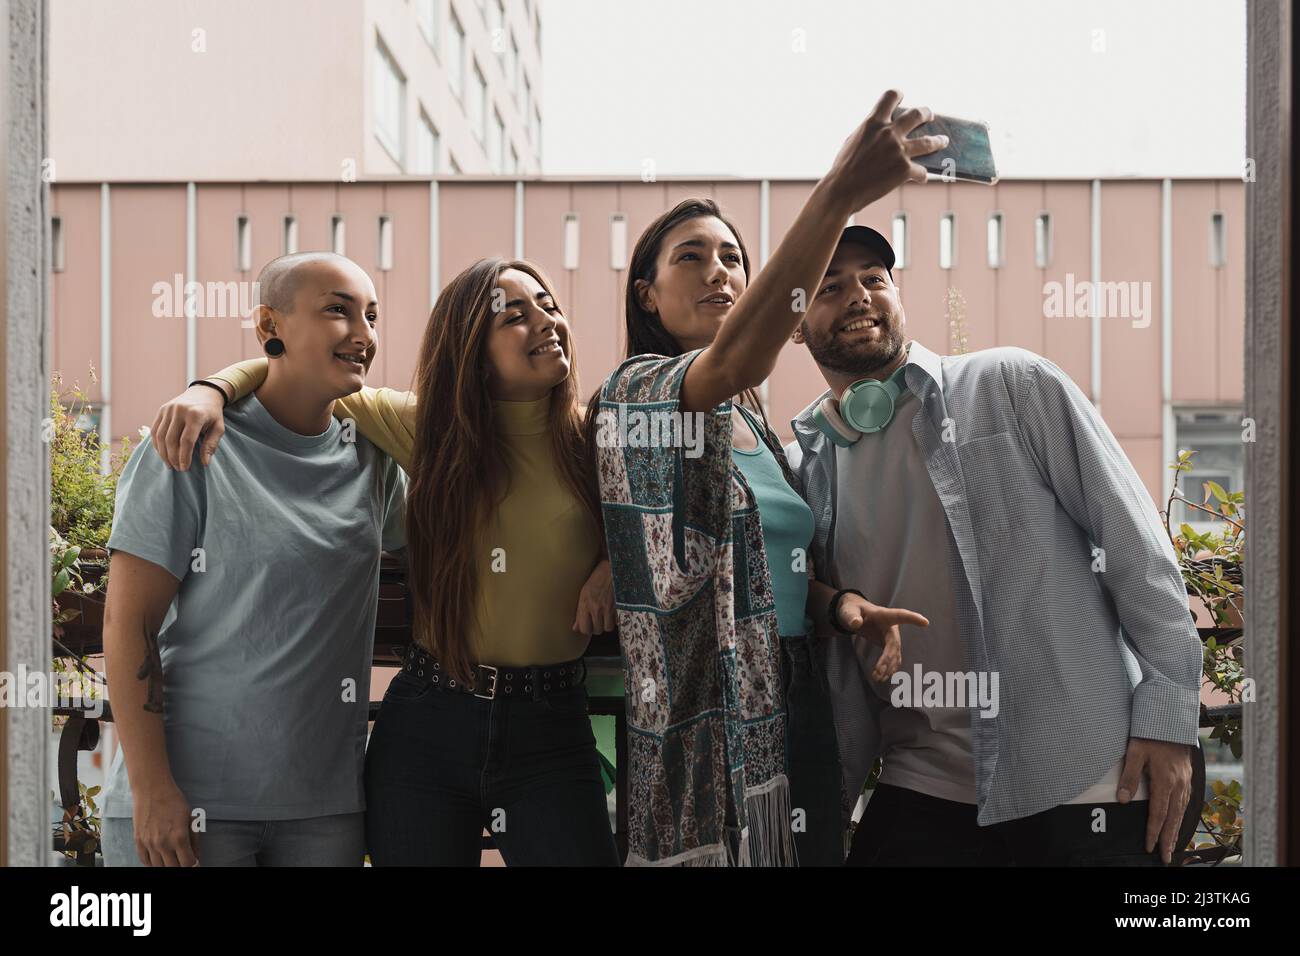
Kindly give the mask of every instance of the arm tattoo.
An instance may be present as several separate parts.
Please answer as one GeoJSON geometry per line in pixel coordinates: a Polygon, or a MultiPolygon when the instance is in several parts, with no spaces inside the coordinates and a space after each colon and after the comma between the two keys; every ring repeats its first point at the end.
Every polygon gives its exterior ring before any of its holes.
{"type": "Polygon", "coordinates": [[[148,680],[147,696],[143,707],[146,712],[163,714],[163,691],[162,682],[163,672],[157,636],[147,625],[144,631],[146,654],[136,674],[137,680],[148,680]]]}

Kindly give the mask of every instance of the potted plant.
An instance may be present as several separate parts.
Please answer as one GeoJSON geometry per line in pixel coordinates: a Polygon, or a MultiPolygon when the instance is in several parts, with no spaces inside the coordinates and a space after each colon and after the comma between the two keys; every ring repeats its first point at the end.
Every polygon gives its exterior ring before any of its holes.
{"type": "MultiPolygon", "coordinates": [[[[125,438],[117,454],[104,455],[98,432],[82,425],[90,415],[86,396],[77,384],[65,389],[57,373],[52,382],[49,417],[43,434],[50,445],[51,487],[50,539],[52,614],[52,674],[58,675],[59,699],[87,702],[100,696],[105,678],[86,661],[87,650],[95,654],[101,650],[99,634],[107,576],[107,543],[110,532],[118,477],[131,449],[125,438]]],[[[65,806],[62,821],[56,825],[56,842],[66,858],[92,863],[99,839],[99,813],[94,798],[99,789],[80,785],[77,803],[65,806]]],[[[65,713],[54,716],[55,729],[62,729],[70,717],[65,713]]]]}
{"type": "MultiPolygon", "coordinates": [[[[1177,557],[1188,594],[1209,624],[1197,628],[1204,645],[1203,678],[1226,703],[1209,708],[1202,704],[1202,726],[1212,721],[1210,739],[1222,741],[1236,759],[1242,756],[1241,704],[1248,687],[1244,670],[1243,590],[1243,557],[1246,527],[1244,492],[1227,490],[1214,481],[1203,481],[1200,502],[1186,496],[1179,485],[1182,477],[1193,472],[1193,450],[1182,450],[1174,464],[1175,480],[1162,517],[1177,557]],[[1184,521],[1175,532],[1170,517],[1175,501],[1206,515],[1217,526],[1200,532],[1184,521]]],[[[1243,824],[1241,781],[1213,781],[1212,794],[1200,814],[1205,833],[1198,833],[1191,850],[1196,861],[1213,862],[1240,855],[1243,824]]]]}

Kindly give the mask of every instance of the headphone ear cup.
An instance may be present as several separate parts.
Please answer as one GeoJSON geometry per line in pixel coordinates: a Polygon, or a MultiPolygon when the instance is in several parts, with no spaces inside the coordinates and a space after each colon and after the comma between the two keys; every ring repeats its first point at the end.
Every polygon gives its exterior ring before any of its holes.
{"type": "Polygon", "coordinates": [[[849,447],[861,437],[861,433],[848,424],[840,414],[832,397],[826,397],[813,413],[813,419],[818,428],[826,438],[839,447],[849,447]]]}

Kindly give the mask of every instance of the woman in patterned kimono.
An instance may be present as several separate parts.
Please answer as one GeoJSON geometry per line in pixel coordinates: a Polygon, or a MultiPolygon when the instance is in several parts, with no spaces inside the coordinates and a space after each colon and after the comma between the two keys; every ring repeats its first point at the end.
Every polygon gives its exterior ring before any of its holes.
{"type": "Polygon", "coordinates": [[[943,137],[906,137],[932,114],[914,107],[892,116],[901,96],[890,90],[846,142],[748,293],[750,262],[738,231],[710,200],[686,200],[660,217],[641,234],[629,265],[626,295],[627,359],[607,379],[589,409],[626,674],[630,726],[629,865],[840,865],[844,853],[843,798],[829,695],[807,635],[832,628],[884,645],[874,678],[886,679],[902,662],[897,625],[928,623],[914,612],[877,607],[853,592],[836,592],[812,578],[807,556],[815,522],[753,391],[768,377],[825,270],[848,217],[907,181],[924,181],[925,171],[912,158],[943,147],[943,137]]]}

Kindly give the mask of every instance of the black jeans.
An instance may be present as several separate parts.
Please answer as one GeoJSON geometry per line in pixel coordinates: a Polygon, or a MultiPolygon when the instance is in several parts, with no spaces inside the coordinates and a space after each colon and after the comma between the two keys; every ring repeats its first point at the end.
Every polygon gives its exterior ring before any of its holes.
{"type": "Polygon", "coordinates": [[[372,733],[365,761],[366,837],[372,865],[479,865],[484,828],[490,832],[507,865],[620,865],[611,829],[595,743],[587,712],[587,694],[583,685],[539,699],[485,699],[435,688],[401,671],[389,685],[372,733]]]}
{"type": "Polygon", "coordinates": [[[1149,800],[1128,803],[1066,804],[1022,818],[982,827],[977,825],[975,805],[945,800],[900,787],[878,783],[857,829],[847,866],[1164,866],[1158,852],[1146,853],[1144,846],[1149,800]],[[1104,830],[1098,830],[1097,808],[1104,810],[1104,830]]]}
{"type": "Polygon", "coordinates": [[[842,866],[844,858],[844,831],[841,812],[841,767],[828,685],[820,661],[811,644],[817,637],[780,637],[781,678],[787,710],[786,761],[791,790],[792,823],[799,866],[842,866]]]}

